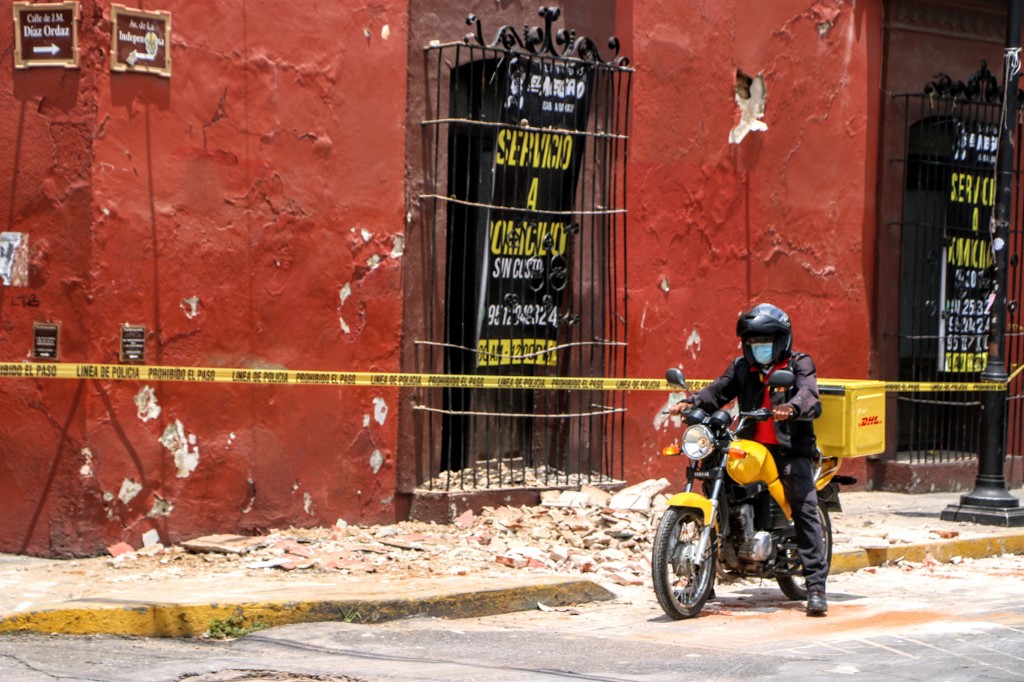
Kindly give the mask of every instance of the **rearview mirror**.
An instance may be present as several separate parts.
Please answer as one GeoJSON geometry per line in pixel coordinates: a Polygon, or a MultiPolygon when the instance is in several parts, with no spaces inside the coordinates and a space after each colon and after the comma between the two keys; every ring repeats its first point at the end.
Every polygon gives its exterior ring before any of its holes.
{"type": "Polygon", "coordinates": [[[792,371],[785,369],[781,369],[773,372],[770,376],[768,381],[768,385],[773,387],[790,388],[794,386],[796,382],[796,376],[792,371]]]}
{"type": "Polygon", "coordinates": [[[682,371],[677,368],[671,368],[666,371],[665,378],[668,383],[684,388],[686,385],[686,381],[682,371]]]}

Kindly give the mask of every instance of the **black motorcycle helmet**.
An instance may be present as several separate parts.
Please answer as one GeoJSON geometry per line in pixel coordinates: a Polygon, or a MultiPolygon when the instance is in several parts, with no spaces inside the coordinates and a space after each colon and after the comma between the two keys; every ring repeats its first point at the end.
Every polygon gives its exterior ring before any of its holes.
{"type": "MultiPolygon", "coordinates": [[[[771,304],[765,303],[760,303],[740,315],[738,319],[736,330],[737,334],[743,342],[752,337],[767,336],[773,338],[773,362],[778,363],[787,357],[791,348],[792,340],[792,328],[789,316],[781,309],[771,304]]],[[[757,366],[748,343],[742,343],[744,356],[751,366],[757,366]]]]}

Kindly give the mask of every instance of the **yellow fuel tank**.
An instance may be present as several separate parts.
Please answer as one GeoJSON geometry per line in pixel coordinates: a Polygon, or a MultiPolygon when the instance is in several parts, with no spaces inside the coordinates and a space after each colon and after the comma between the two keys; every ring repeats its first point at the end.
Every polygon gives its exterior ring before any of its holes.
{"type": "Polygon", "coordinates": [[[782,485],[774,459],[768,449],[763,445],[754,441],[741,439],[733,442],[730,446],[726,466],[727,474],[735,481],[743,485],[762,482],[767,485],[769,492],[782,509],[787,519],[791,518],[791,510],[782,485]]]}

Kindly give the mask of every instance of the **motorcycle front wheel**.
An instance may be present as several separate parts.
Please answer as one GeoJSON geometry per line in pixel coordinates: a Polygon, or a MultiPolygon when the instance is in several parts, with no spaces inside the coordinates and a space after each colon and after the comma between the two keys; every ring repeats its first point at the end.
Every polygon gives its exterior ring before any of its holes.
{"type": "Polygon", "coordinates": [[[652,574],[654,589],[660,605],[667,615],[676,620],[691,618],[699,613],[712,592],[716,570],[716,539],[714,529],[710,529],[711,537],[702,557],[696,556],[701,535],[705,526],[703,511],[688,507],[669,507],[662,517],[654,538],[652,558],[652,574]]]}
{"type": "MultiPolygon", "coordinates": [[[[775,576],[782,592],[791,600],[799,601],[806,600],[808,592],[806,586],[806,581],[804,577],[799,575],[779,575],[775,576]]],[[[825,550],[825,559],[826,565],[830,565],[832,556],[832,532],[829,512],[819,500],[818,511],[819,518],[822,529],[823,542],[825,550]]],[[[799,559],[796,555],[795,542],[789,551],[793,554],[792,559],[799,564],[799,559]]]]}

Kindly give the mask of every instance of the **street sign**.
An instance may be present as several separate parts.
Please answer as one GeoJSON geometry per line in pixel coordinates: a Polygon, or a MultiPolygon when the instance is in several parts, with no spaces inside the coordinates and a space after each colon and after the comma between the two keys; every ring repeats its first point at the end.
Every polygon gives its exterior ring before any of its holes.
{"type": "Polygon", "coordinates": [[[22,69],[43,66],[73,68],[78,68],[79,62],[77,29],[79,6],[78,2],[31,4],[24,2],[14,2],[13,7],[15,38],[15,68],[22,69]]]}
{"type": "Polygon", "coordinates": [[[111,6],[112,43],[110,56],[111,62],[110,67],[113,72],[132,72],[147,73],[169,78],[171,74],[171,57],[170,52],[171,30],[171,13],[162,11],[143,11],[115,4],[111,6]]]}

